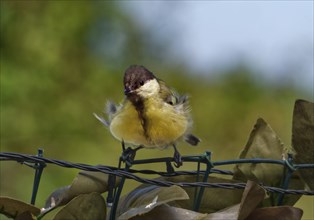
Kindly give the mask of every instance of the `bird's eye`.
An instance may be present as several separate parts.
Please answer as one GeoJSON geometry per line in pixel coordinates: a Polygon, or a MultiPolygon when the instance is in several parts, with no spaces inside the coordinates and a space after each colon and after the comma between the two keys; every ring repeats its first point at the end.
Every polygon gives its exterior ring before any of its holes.
{"type": "Polygon", "coordinates": [[[143,86],[144,85],[144,81],[140,81],[140,85],[143,86]]]}

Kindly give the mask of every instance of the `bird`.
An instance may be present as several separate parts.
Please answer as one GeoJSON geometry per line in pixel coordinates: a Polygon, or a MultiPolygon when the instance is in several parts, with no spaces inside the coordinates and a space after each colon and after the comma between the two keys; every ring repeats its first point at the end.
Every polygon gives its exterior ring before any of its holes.
{"type": "Polygon", "coordinates": [[[110,100],[107,104],[107,108],[106,113],[108,117],[107,120],[95,114],[95,117],[108,127],[113,137],[120,141],[123,145],[125,143],[137,148],[136,150],[143,148],[154,149],[164,149],[170,146],[174,147],[174,159],[176,168],[182,165],[181,155],[176,147],[177,142],[183,139],[192,146],[196,146],[200,142],[199,138],[190,133],[192,126],[192,120],[190,114],[190,108],[188,102],[188,96],[185,95],[181,96],[172,89],[169,88],[164,81],[158,78],[150,71],[142,65],[131,65],[125,71],[123,80],[125,97],[121,104],[117,105],[110,100]]]}

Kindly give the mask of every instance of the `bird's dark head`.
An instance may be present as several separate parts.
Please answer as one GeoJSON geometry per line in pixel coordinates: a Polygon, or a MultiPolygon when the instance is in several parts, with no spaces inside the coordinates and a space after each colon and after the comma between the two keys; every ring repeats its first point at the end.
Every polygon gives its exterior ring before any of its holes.
{"type": "Polygon", "coordinates": [[[144,67],[139,65],[132,65],[125,71],[124,80],[124,92],[127,97],[135,95],[137,95],[145,98],[159,93],[160,87],[158,81],[154,75],[154,74],[144,67]]]}

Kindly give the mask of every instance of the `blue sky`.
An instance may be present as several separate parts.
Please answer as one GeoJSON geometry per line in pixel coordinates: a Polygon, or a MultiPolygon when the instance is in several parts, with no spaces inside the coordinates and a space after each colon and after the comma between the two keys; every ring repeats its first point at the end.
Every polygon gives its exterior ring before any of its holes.
{"type": "Polygon", "coordinates": [[[313,19],[313,1],[179,1],[172,1],[168,2],[162,1],[134,1],[122,3],[122,7],[136,19],[138,23],[148,30],[155,32],[156,37],[170,41],[171,45],[165,53],[172,57],[176,57],[183,60],[185,64],[195,72],[205,74],[210,74],[218,68],[224,68],[243,60],[248,61],[255,70],[269,79],[279,81],[287,76],[296,85],[311,90],[313,89],[313,19]]]}

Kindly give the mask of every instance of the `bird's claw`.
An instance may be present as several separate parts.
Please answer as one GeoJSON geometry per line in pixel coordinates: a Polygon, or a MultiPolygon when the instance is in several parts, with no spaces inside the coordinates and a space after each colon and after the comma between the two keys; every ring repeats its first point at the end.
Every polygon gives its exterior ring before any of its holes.
{"type": "Polygon", "coordinates": [[[176,150],[175,149],[174,156],[174,166],[177,168],[181,167],[183,163],[182,164],[182,159],[180,153],[176,150]]]}
{"type": "Polygon", "coordinates": [[[136,153],[138,150],[143,148],[143,146],[140,146],[134,149],[130,147],[129,146],[126,150],[125,147],[124,142],[122,142],[122,146],[123,150],[121,157],[121,160],[127,164],[129,166],[131,166],[133,162],[136,155],[136,153]]]}
{"type": "Polygon", "coordinates": [[[127,148],[127,149],[122,152],[121,159],[123,161],[128,165],[130,166],[134,160],[136,154],[136,150],[135,150],[130,147],[127,148]]]}

